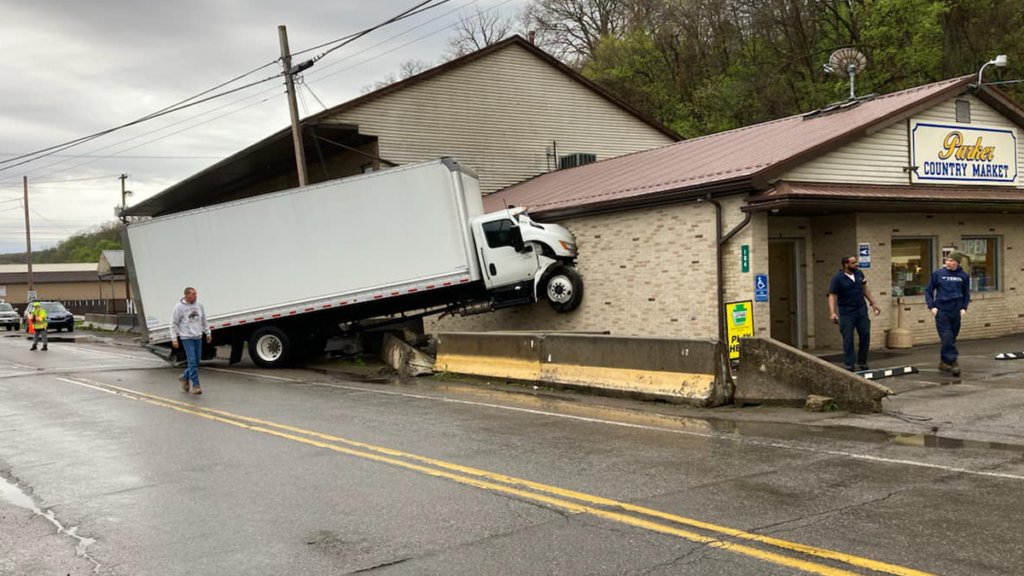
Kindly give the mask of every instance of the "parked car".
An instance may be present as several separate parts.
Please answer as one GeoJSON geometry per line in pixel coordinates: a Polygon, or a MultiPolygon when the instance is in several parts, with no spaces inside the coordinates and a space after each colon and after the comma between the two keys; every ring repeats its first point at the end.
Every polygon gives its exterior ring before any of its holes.
{"type": "MultiPolygon", "coordinates": [[[[40,302],[41,306],[47,311],[48,331],[53,330],[58,332],[62,330],[66,330],[71,333],[74,329],[74,315],[69,311],[59,302],[40,302]]],[[[28,331],[28,323],[26,320],[25,330],[28,331]]],[[[28,310],[31,310],[31,304],[28,304],[28,310]]]]}
{"type": "Polygon", "coordinates": [[[0,302],[0,327],[4,327],[8,331],[20,329],[21,325],[20,317],[16,309],[10,304],[4,302],[0,302]]]}

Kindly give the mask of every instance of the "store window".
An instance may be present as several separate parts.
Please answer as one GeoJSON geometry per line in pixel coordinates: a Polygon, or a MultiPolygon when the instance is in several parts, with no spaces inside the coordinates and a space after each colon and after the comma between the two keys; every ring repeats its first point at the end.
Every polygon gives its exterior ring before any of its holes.
{"type": "Polygon", "coordinates": [[[976,237],[972,238],[963,238],[961,252],[966,256],[966,260],[962,263],[963,268],[971,277],[971,289],[975,292],[991,292],[1000,290],[999,279],[999,255],[1000,243],[998,237],[976,237]]]}
{"type": "Polygon", "coordinates": [[[892,293],[894,297],[923,295],[931,273],[935,268],[933,261],[934,249],[934,238],[893,238],[891,244],[892,280],[892,293]]]}

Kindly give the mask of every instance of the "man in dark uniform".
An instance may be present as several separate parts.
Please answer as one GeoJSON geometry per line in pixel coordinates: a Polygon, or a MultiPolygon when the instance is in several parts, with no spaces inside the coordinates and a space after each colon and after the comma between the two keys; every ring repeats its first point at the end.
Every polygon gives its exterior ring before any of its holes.
{"type": "Polygon", "coordinates": [[[958,352],[955,343],[960,331],[962,317],[966,314],[970,299],[970,276],[961,268],[962,252],[953,252],[944,258],[943,267],[933,273],[925,290],[926,304],[935,317],[936,325],[941,341],[939,370],[959,377],[961,371],[958,362],[958,352]]]}
{"type": "Polygon", "coordinates": [[[864,274],[859,269],[859,262],[857,256],[847,256],[842,259],[842,268],[831,280],[829,291],[830,321],[839,324],[843,340],[844,365],[847,370],[853,371],[855,362],[854,335],[855,329],[859,337],[859,355],[857,355],[860,370],[869,370],[867,360],[870,343],[870,321],[865,300],[869,302],[876,315],[881,313],[869,292],[864,274]]]}

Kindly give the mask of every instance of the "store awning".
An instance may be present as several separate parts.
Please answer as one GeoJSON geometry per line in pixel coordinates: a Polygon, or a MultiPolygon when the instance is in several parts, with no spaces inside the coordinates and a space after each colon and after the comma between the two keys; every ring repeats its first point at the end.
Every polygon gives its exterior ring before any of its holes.
{"type": "Polygon", "coordinates": [[[778,182],[771,189],[748,198],[748,211],[768,211],[774,214],[793,216],[809,216],[857,212],[1012,213],[1024,213],[1024,190],[1011,187],[937,187],[848,184],[825,184],[778,182]]]}

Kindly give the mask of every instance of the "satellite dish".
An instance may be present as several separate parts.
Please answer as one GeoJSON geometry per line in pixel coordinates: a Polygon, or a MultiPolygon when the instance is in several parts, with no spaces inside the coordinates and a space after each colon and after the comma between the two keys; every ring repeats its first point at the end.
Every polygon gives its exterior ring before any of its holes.
{"type": "Polygon", "coordinates": [[[865,55],[859,51],[850,47],[846,47],[833,52],[824,68],[827,73],[841,77],[850,79],[850,99],[855,101],[855,78],[858,73],[866,69],[867,65],[867,59],[865,55]]]}

